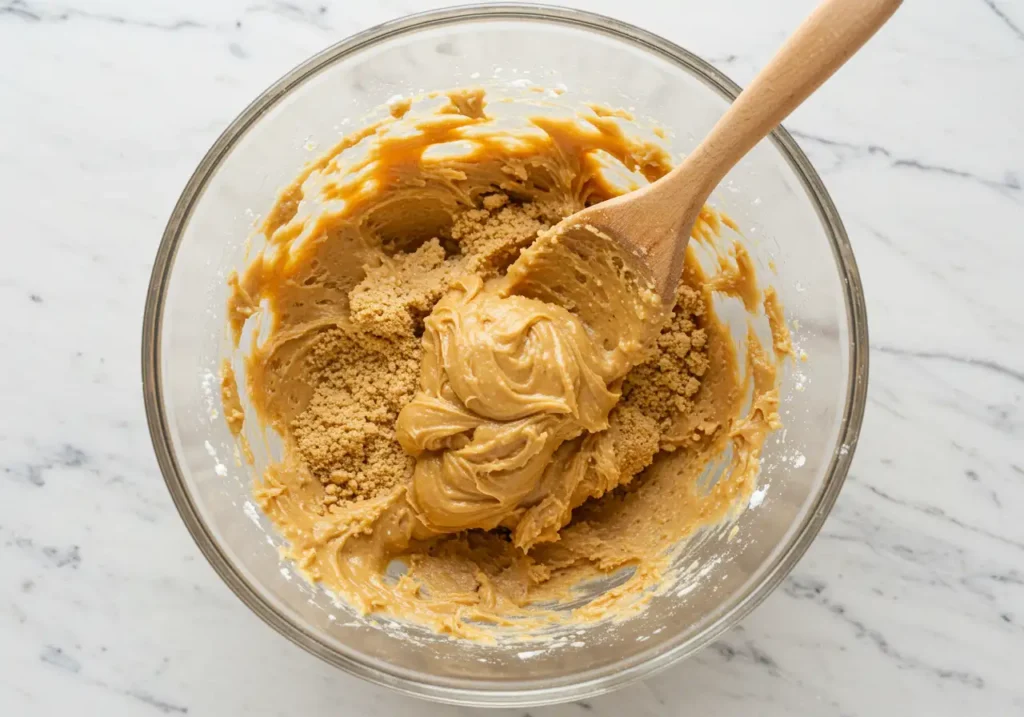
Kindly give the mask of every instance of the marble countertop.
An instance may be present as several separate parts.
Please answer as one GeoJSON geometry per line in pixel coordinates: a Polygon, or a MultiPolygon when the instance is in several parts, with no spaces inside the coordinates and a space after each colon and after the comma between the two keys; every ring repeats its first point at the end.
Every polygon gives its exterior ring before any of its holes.
{"type": "MultiPolygon", "coordinates": [[[[7,258],[1,263],[0,466],[0,715],[46,715],[467,715],[474,711],[423,703],[362,682],[316,660],[265,626],[236,599],[203,560],[173,508],[153,457],[141,399],[139,360],[142,305],[154,254],[169,212],[195,165],[222,129],[262,89],[309,54],[374,23],[433,6],[432,1],[206,0],[0,0],[0,207],[7,258]]],[[[786,123],[822,174],[847,225],[865,283],[872,335],[869,406],[850,478],[820,536],[783,586],[740,625],[703,652],[643,683],[585,702],[529,711],[535,717],[635,715],[1024,715],[1024,320],[1021,313],[1024,258],[1024,5],[1013,0],[909,2],[869,47],[786,123]]],[[[749,80],[814,0],[621,1],[574,3],[648,28],[707,57],[740,83],[749,80]]]]}

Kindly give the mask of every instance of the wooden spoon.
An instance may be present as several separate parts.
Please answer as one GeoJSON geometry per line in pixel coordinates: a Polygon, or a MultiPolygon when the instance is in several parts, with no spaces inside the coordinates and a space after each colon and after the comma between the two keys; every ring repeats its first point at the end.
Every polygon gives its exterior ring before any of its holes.
{"type": "Polygon", "coordinates": [[[701,143],[678,167],[648,186],[582,210],[562,222],[563,231],[588,225],[607,235],[636,256],[647,266],[663,299],[670,302],[680,278],[686,245],[703,204],[731,168],[855,53],[893,14],[903,0],[825,0],[804,22],[736,100],[701,143]]]}

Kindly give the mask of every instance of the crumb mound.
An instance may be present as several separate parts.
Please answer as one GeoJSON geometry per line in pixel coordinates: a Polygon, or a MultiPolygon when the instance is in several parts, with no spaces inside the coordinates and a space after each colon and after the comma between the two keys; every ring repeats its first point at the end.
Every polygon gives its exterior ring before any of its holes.
{"type": "Polygon", "coordinates": [[[623,404],[637,408],[646,416],[654,421],[661,431],[669,430],[675,418],[690,413],[709,363],[707,351],[707,333],[699,326],[707,310],[700,292],[682,283],[676,292],[676,303],[670,320],[658,338],[652,358],[640,365],[633,368],[625,380],[623,388],[623,404]]]}
{"type": "Polygon", "coordinates": [[[341,501],[372,498],[407,480],[412,474],[414,459],[405,453],[395,438],[394,425],[399,411],[413,397],[418,381],[421,351],[418,340],[410,336],[385,339],[372,335],[332,328],[321,332],[307,357],[307,364],[314,391],[308,406],[292,423],[291,429],[299,454],[312,475],[325,487],[324,505],[327,509],[341,501]]]}

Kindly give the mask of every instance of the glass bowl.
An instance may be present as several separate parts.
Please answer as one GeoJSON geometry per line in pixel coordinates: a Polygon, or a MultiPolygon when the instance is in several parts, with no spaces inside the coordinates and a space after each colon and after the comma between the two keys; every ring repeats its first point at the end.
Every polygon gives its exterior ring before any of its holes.
{"type": "Polygon", "coordinates": [[[232,590],[262,619],[301,647],[352,674],[409,694],[447,702],[492,706],[544,704],[595,695],[634,681],[696,652],[743,617],[781,582],[813,540],[838,494],[850,464],[865,405],[868,347],[864,299],[852,252],[836,210],[808,160],[785,130],[779,129],[740,163],[714,195],[711,203],[737,221],[756,264],[777,289],[807,360],[789,364],[781,386],[784,429],[767,441],[759,484],[749,507],[724,530],[710,529],[683,554],[692,569],[686,585],[655,598],[642,614],[549,646],[482,645],[421,634],[394,621],[360,619],[336,604],[331,595],[301,579],[280,556],[281,540],[251,501],[251,476],[241,465],[220,410],[218,369],[231,350],[225,329],[226,274],[242,265],[256,212],[265,212],[305,162],[394,96],[492,81],[568,88],[579,97],[629,109],[669,129],[674,153],[691,151],[740,90],[705,61],[655,35],[611,19],[574,10],[528,5],[490,5],[457,8],[411,16],[360,33],[311,58],[268,89],[227,128],[195,171],[171,215],[157,255],[145,307],[143,343],[144,396],[157,459],[178,510],[204,555],[232,590]]]}

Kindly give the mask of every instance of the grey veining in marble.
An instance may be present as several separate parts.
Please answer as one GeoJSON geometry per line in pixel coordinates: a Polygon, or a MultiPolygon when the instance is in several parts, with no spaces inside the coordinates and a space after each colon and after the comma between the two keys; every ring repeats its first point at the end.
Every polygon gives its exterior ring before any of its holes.
{"type": "MultiPolygon", "coordinates": [[[[264,87],[316,50],[379,21],[435,6],[429,1],[261,0],[146,2],[127,0],[0,0],[0,215],[2,219],[0,397],[0,715],[469,715],[472,710],[429,705],[363,683],[317,661],[268,629],[224,587],[203,560],[176,515],[152,455],[141,402],[139,356],[142,303],[155,250],[170,209],[199,159],[225,125],[264,87]]],[[[871,46],[786,123],[822,175],[848,227],[864,280],[872,332],[870,403],[851,476],[819,538],[785,584],[737,628],[697,656],[643,683],[600,698],[527,713],[537,717],[683,715],[1024,715],[1024,280],[1024,5],[1018,0],[909,1],[871,46]]],[[[639,24],[707,57],[737,81],[746,82],[811,6],[812,0],[580,2],[575,4],[639,24]]]]}

